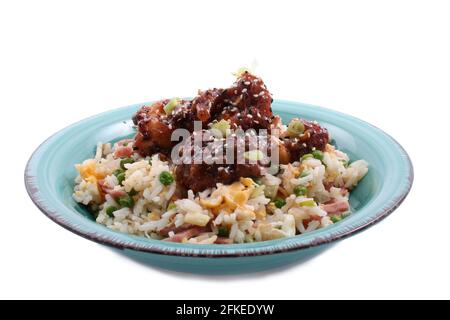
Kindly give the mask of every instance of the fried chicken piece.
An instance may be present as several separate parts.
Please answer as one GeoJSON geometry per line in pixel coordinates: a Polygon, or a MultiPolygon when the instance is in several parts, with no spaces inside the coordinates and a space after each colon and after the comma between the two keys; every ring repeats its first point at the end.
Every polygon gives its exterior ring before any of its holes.
{"type": "Polygon", "coordinates": [[[233,129],[240,127],[245,130],[250,128],[257,129],[269,129],[274,118],[271,108],[272,98],[263,81],[259,78],[245,71],[237,80],[231,88],[225,89],[212,89],[204,91],[199,91],[198,96],[191,101],[181,100],[175,108],[167,115],[163,108],[171,101],[167,99],[157,102],[150,106],[143,106],[133,117],[134,124],[138,126],[138,132],[135,138],[135,147],[142,156],[158,153],[169,155],[172,148],[176,143],[171,141],[171,136],[174,130],[181,128],[186,129],[190,132],[194,132],[194,121],[200,121],[204,130],[208,124],[216,120],[229,120],[233,129]]]}
{"type": "Polygon", "coordinates": [[[301,119],[304,125],[305,129],[304,133],[301,136],[293,138],[283,138],[280,147],[280,163],[284,164],[293,162],[298,160],[304,155],[310,153],[315,150],[325,151],[325,146],[330,142],[330,137],[327,129],[321,126],[315,122],[311,122],[306,120],[301,119]]]}
{"type": "Polygon", "coordinates": [[[244,72],[236,81],[233,86],[225,90],[211,110],[214,119],[219,120],[224,119],[229,120],[233,129],[240,127],[244,130],[251,128],[256,130],[261,129],[270,129],[274,116],[271,109],[272,97],[262,79],[248,72],[244,72]]]}
{"type": "Polygon", "coordinates": [[[262,165],[258,162],[251,162],[243,156],[239,157],[238,154],[239,150],[246,152],[251,148],[251,143],[248,136],[242,137],[235,135],[222,139],[214,139],[209,131],[205,130],[201,132],[194,132],[180,151],[181,159],[182,162],[176,166],[175,172],[177,183],[182,186],[187,190],[190,189],[196,192],[202,191],[208,188],[215,187],[217,183],[229,184],[237,180],[242,177],[259,177],[262,173],[261,169],[262,165]],[[227,145],[234,145],[233,154],[234,161],[230,162],[227,161],[227,145]],[[203,142],[201,146],[196,146],[194,140],[196,134],[203,134],[203,142]],[[201,154],[200,163],[196,163],[194,157],[201,154]],[[242,149],[238,149],[238,145],[242,146],[242,149]]]}
{"type": "Polygon", "coordinates": [[[223,89],[218,89],[214,88],[209,90],[203,91],[199,91],[197,96],[192,101],[190,105],[183,108],[176,108],[172,115],[172,122],[174,127],[179,128],[184,128],[191,132],[195,131],[194,130],[194,121],[200,121],[202,124],[202,128],[207,128],[208,123],[214,120],[211,113],[224,91],[223,89]]]}
{"type": "MultiPolygon", "coordinates": [[[[134,124],[138,126],[138,132],[135,138],[134,146],[139,152],[143,156],[151,155],[157,153],[169,154],[173,144],[171,140],[171,136],[175,128],[172,124],[171,117],[166,114],[164,107],[171,101],[167,99],[162,101],[159,101],[149,106],[144,106],[134,115],[133,120],[134,124]]],[[[181,101],[177,108],[186,108],[189,103],[188,101],[181,101]]]]}

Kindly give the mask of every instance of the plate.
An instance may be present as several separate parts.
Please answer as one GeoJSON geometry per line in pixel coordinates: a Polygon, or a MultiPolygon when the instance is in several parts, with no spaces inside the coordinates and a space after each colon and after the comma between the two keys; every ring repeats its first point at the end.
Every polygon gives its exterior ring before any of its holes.
{"type": "Polygon", "coordinates": [[[37,206],[47,217],[69,230],[88,239],[111,247],[131,258],[155,266],[185,272],[222,274],[260,271],[303,260],[322,251],[331,244],[355,234],[375,224],[393,212],[402,202],[408,194],[413,182],[413,169],[410,159],[404,149],[391,137],[379,129],[357,118],[324,108],[291,101],[273,100],[273,113],[280,115],[285,123],[294,117],[300,117],[310,120],[316,120],[330,131],[333,141],[337,148],[347,153],[351,160],[363,159],[369,162],[369,172],[352,193],[350,199],[353,214],[334,225],[305,234],[294,237],[262,242],[226,245],[199,245],[172,243],[119,233],[95,222],[93,217],[85,208],[74,201],[72,195],[74,180],[77,174],[74,165],[94,156],[97,142],[110,142],[133,136],[136,132],[130,117],[145,103],[137,104],[106,112],[78,122],[60,131],[41,144],[31,157],[25,171],[25,184],[30,197],[37,206]]]}

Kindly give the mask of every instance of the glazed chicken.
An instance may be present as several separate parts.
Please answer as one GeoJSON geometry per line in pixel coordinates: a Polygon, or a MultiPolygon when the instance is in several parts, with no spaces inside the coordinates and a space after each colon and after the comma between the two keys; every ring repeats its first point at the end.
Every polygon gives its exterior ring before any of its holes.
{"type": "MultiPolygon", "coordinates": [[[[188,130],[191,134],[191,141],[195,134],[204,134],[210,124],[225,120],[229,123],[230,129],[256,130],[265,129],[269,132],[275,128],[280,121],[279,117],[273,115],[271,106],[272,96],[261,79],[248,72],[243,72],[232,86],[226,89],[213,89],[202,91],[192,100],[163,100],[148,106],[144,106],[134,115],[133,120],[138,129],[134,145],[135,149],[143,156],[159,153],[167,158],[178,141],[171,141],[171,136],[174,130],[181,128],[188,130]],[[194,132],[194,120],[201,123],[202,132],[194,132]]],[[[175,172],[178,183],[185,188],[198,192],[214,186],[218,183],[230,184],[242,177],[257,177],[262,174],[261,167],[271,165],[258,163],[231,164],[203,163],[186,162],[182,164],[178,164],[175,172]]],[[[323,151],[329,140],[329,135],[326,129],[313,122],[302,120],[303,126],[303,132],[297,136],[282,136],[277,143],[279,149],[280,163],[289,163],[297,160],[303,155],[316,149],[323,151]]],[[[185,158],[210,147],[209,141],[205,141],[196,152],[184,146],[180,151],[180,155],[185,158]]],[[[236,136],[227,139],[234,139],[233,143],[244,143],[246,150],[250,149],[247,140],[240,141],[236,136]]]]}
{"type": "Polygon", "coordinates": [[[184,163],[177,164],[175,173],[178,184],[186,189],[190,189],[196,192],[202,191],[208,188],[215,187],[217,183],[230,184],[242,177],[248,177],[255,178],[261,176],[262,171],[261,167],[269,163],[263,159],[251,161],[245,155],[251,150],[255,150],[258,144],[261,146],[264,141],[257,141],[257,135],[251,140],[249,135],[241,136],[233,134],[228,137],[219,139],[215,138],[207,129],[200,132],[194,132],[180,150],[181,160],[184,163]],[[203,135],[202,143],[198,146],[195,145],[195,135],[199,134],[203,135]],[[202,162],[197,164],[193,160],[201,153],[202,157],[202,162]],[[229,155],[227,155],[227,146],[234,146],[229,155]],[[227,157],[232,157],[232,161],[227,161],[227,157]]]}
{"type": "Polygon", "coordinates": [[[282,142],[280,145],[280,163],[285,164],[297,161],[304,155],[310,153],[314,150],[324,151],[326,146],[329,142],[330,138],[327,129],[314,122],[307,121],[303,119],[297,119],[302,122],[304,126],[304,133],[296,137],[288,137],[282,138],[282,142]]]}
{"type": "Polygon", "coordinates": [[[192,132],[194,128],[194,121],[201,121],[204,130],[212,121],[229,120],[233,129],[240,127],[245,130],[250,128],[259,129],[269,129],[274,117],[271,108],[272,97],[261,79],[245,71],[237,80],[231,88],[225,89],[213,89],[199,92],[198,96],[191,101],[181,100],[169,114],[163,109],[172,101],[166,100],[157,102],[150,106],[144,106],[133,116],[133,121],[138,127],[135,146],[141,155],[145,156],[157,153],[170,154],[170,150],[176,142],[170,142],[172,132],[178,128],[183,128],[192,132]]]}

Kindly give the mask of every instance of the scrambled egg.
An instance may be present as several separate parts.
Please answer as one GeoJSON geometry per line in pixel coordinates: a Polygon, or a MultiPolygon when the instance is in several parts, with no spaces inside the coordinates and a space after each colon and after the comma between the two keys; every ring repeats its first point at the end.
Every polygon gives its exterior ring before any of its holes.
{"type": "Polygon", "coordinates": [[[102,180],[105,176],[104,174],[97,172],[96,164],[97,164],[95,160],[91,159],[88,160],[84,161],[83,164],[78,164],[76,165],[76,169],[78,170],[80,175],[83,180],[91,182],[96,184],[98,180],[102,180]]]}
{"type": "Polygon", "coordinates": [[[213,192],[209,198],[204,199],[200,199],[200,204],[205,207],[210,209],[214,214],[218,214],[220,211],[224,211],[228,213],[236,212],[238,215],[238,219],[255,219],[257,215],[260,217],[265,217],[265,212],[260,211],[256,213],[245,206],[255,188],[255,184],[253,180],[249,178],[241,178],[239,181],[227,186],[223,185],[213,192]]]}

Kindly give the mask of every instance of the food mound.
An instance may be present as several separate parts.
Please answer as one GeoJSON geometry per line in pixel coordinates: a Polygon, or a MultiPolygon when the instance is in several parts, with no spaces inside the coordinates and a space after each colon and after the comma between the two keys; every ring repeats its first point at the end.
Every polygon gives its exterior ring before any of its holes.
{"type": "Polygon", "coordinates": [[[193,100],[166,99],[140,108],[132,118],[138,130],[134,139],[121,140],[115,143],[98,143],[95,157],[75,166],[79,173],[75,181],[74,199],[89,208],[96,218],[97,222],[117,231],[166,241],[199,244],[228,244],[270,240],[302,234],[336,223],[350,214],[349,193],[368,172],[368,165],[363,159],[350,163],[349,157],[331,145],[328,131],[316,122],[298,118],[291,119],[287,126],[282,124],[281,118],[272,112],[272,97],[262,79],[246,71],[241,71],[231,88],[200,91],[193,100]],[[181,129],[187,136],[184,142],[178,141],[172,137],[181,129]],[[201,153],[200,161],[192,161],[201,153]],[[194,144],[200,138],[201,143],[194,144]]]}

